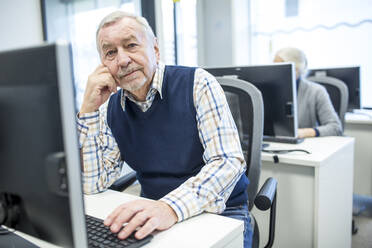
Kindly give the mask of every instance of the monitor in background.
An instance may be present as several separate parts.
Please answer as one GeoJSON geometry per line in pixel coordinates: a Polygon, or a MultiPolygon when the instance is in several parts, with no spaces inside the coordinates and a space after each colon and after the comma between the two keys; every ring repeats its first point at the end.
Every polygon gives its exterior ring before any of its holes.
{"type": "Polygon", "coordinates": [[[360,90],[360,66],[353,66],[351,67],[345,67],[325,68],[313,69],[309,69],[308,76],[315,76],[318,74],[326,76],[334,77],[342,81],[347,85],[349,93],[348,107],[348,111],[351,112],[355,109],[361,109],[360,90]]]}
{"type": "Polygon", "coordinates": [[[6,225],[46,241],[65,247],[87,247],[81,178],[81,171],[75,117],[75,112],[70,48],[68,44],[47,44],[36,47],[0,52],[0,200],[0,222],[6,225]]]}
{"type": "Polygon", "coordinates": [[[247,81],[251,83],[261,91],[263,97],[264,107],[264,140],[271,141],[294,143],[298,143],[302,140],[297,138],[297,96],[295,84],[295,74],[294,65],[291,63],[275,63],[277,64],[250,66],[220,67],[216,68],[203,68],[215,76],[232,77],[247,81]]]}

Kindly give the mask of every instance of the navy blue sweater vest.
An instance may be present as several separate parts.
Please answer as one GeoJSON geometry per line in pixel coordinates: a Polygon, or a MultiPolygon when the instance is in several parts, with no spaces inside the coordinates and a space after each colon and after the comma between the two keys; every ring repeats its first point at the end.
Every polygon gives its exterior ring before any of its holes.
{"type": "MultiPolygon", "coordinates": [[[[174,66],[166,66],[164,74],[162,89],[162,99],[157,93],[151,106],[146,112],[142,112],[136,104],[126,98],[125,111],[123,111],[120,102],[121,90],[112,96],[109,101],[107,116],[108,124],[119,147],[122,157],[137,173],[137,178],[141,185],[142,191],[142,196],[153,199],[159,199],[179,186],[189,178],[196,175],[204,165],[203,158],[204,150],[199,138],[196,119],[196,112],[193,100],[194,68],[174,66]]],[[[249,181],[244,174],[236,186],[228,201],[226,206],[236,206],[247,202],[246,187],[249,181]]]]}

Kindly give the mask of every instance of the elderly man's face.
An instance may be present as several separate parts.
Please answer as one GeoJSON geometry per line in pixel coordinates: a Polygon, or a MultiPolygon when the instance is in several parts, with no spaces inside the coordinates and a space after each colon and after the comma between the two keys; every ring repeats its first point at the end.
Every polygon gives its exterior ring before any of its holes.
{"type": "Polygon", "coordinates": [[[131,18],[124,18],[114,23],[102,28],[99,32],[98,37],[101,59],[102,63],[107,67],[119,86],[135,95],[138,90],[143,90],[143,87],[149,86],[155,72],[159,58],[159,51],[156,39],[150,41],[143,28],[138,22],[131,18]]]}

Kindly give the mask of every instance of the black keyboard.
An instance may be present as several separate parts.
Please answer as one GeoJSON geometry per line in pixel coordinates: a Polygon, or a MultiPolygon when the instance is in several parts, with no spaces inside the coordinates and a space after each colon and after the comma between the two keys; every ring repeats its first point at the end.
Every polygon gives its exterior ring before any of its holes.
{"type": "Polygon", "coordinates": [[[112,233],[109,228],[103,224],[103,220],[87,215],[86,216],[86,221],[88,240],[88,247],[103,247],[128,248],[135,248],[140,247],[150,242],[153,237],[154,236],[150,235],[140,240],[136,239],[133,234],[124,240],[118,239],[117,234],[112,233]]]}
{"type": "Polygon", "coordinates": [[[303,138],[287,137],[281,137],[267,136],[263,136],[263,141],[270,142],[288,143],[293,144],[298,144],[302,142],[303,142],[304,139],[303,138]]]}

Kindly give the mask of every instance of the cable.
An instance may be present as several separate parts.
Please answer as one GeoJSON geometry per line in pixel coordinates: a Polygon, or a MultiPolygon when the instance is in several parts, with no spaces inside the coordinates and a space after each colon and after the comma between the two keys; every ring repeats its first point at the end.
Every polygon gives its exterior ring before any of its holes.
{"type": "Polygon", "coordinates": [[[270,150],[262,149],[262,153],[263,152],[274,154],[285,154],[293,152],[303,152],[307,154],[312,154],[308,151],[303,149],[293,149],[277,150],[270,150]]]}

